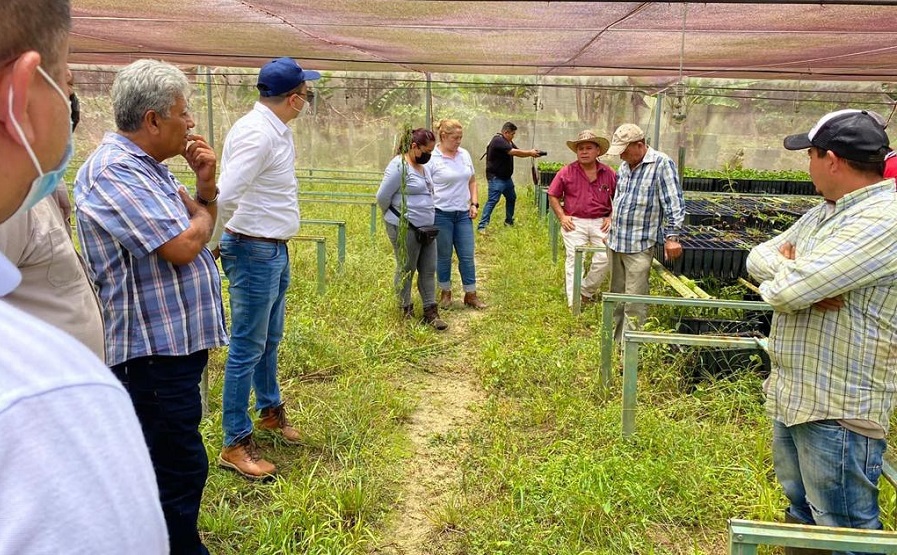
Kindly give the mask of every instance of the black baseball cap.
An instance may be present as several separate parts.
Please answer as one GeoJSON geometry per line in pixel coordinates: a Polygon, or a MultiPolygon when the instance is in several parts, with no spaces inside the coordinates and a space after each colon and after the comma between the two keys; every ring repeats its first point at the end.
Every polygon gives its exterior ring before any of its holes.
{"type": "Polygon", "coordinates": [[[885,121],[877,113],[854,109],[845,109],[825,114],[809,132],[787,136],[784,140],[784,147],[789,150],[801,150],[813,147],[832,151],[841,158],[861,162],[882,162],[889,149],[889,140],[884,128],[885,121]]]}

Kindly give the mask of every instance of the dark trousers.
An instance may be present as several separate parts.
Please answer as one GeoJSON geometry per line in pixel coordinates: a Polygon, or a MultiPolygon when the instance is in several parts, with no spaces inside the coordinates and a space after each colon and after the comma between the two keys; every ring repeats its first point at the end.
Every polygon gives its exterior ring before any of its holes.
{"type": "Polygon", "coordinates": [[[198,429],[202,414],[199,386],[201,374],[208,360],[208,350],[203,350],[184,356],[154,356],[140,357],[110,367],[129,393],[142,428],[156,476],[162,507],[168,530],[171,555],[209,555],[198,536],[197,522],[202,495],[208,472],[208,461],[204,445],[198,429]]]}

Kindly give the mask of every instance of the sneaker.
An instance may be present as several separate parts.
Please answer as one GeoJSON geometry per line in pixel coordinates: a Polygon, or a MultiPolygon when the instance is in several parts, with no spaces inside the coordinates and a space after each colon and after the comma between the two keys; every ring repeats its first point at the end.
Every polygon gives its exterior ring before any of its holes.
{"type": "Polygon", "coordinates": [[[477,231],[478,233],[482,235],[485,235],[486,233],[486,228],[479,228],[478,226],[477,231]]]}
{"type": "Polygon", "coordinates": [[[289,424],[283,404],[274,407],[270,407],[262,410],[260,418],[256,423],[256,427],[261,430],[266,430],[281,436],[284,442],[292,445],[296,445],[300,443],[300,435],[298,431],[289,424]]]}
{"type": "Polygon", "coordinates": [[[272,478],[276,472],[276,466],[261,457],[257,446],[250,433],[231,446],[223,448],[219,456],[218,463],[220,467],[235,471],[247,478],[253,480],[264,480],[272,478]]]}

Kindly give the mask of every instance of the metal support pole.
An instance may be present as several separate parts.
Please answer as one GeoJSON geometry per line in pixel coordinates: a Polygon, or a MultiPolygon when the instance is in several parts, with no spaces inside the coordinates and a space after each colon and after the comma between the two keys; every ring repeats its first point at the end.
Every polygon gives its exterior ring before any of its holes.
{"type": "Polygon", "coordinates": [[[377,202],[370,203],[370,236],[373,238],[376,234],[376,223],[378,208],[377,202]]]}
{"type": "Polygon", "coordinates": [[[338,226],[338,267],[341,272],[344,268],[346,253],[346,225],[343,221],[342,224],[338,226]]]}
{"type": "Polygon", "coordinates": [[[660,150],[660,131],[661,113],[665,94],[661,91],[657,96],[655,107],[655,112],[654,131],[652,147],[656,150],[660,150]]]}
{"type": "Polygon", "coordinates": [[[425,127],[428,129],[432,129],[433,125],[432,108],[432,84],[431,75],[428,71],[426,74],[425,72],[426,80],[426,123],[425,127]]]}
{"type": "Polygon", "coordinates": [[[306,219],[301,221],[303,225],[320,225],[337,226],[338,267],[342,271],[345,260],[346,252],[346,222],[339,220],[306,219]]]}
{"type": "Polygon", "coordinates": [[[317,248],[317,290],[318,294],[323,296],[326,291],[326,246],[324,238],[320,238],[316,240],[317,248]]]}
{"type": "Polygon", "coordinates": [[[614,346],[613,337],[615,323],[613,313],[617,303],[632,302],[638,302],[650,305],[660,305],[699,308],[729,308],[733,309],[771,311],[772,307],[765,302],[716,299],[686,299],[671,297],[659,297],[647,295],[632,295],[604,292],[602,298],[601,368],[601,376],[606,377],[605,385],[609,385],[612,368],[612,354],[614,346]]]}
{"type": "Polygon", "coordinates": [[[622,433],[624,437],[631,436],[635,430],[636,397],[637,389],[637,378],[638,356],[639,344],[632,341],[627,340],[628,331],[623,331],[623,357],[624,361],[623,368],[622,433]]]}
{"type": "Polygon", "coordinates": [[[614,346],[613,338],[614,330],[614,311],[615,305],[614,301],[606,299],[606,294],[602,296],[602,327],[600,339],[601,343],[600,347],[601,365],[601,382],[605,392],[610,384],[613,352],[614,346]]]}
{"type": "Polygon", "coordinates": [[[207,112],[207,123],[208,129],[206,138],[210,146],[214,149],[215,145],[215,141],[213,109],[212,80],[211,68],[206,66],[206,90],[207,112]]]}
{"type": "Polygon", "coordinates": [[[560,223],[556,216],[553,212],[549,212],[549,228],[550,244],[552,256],[552,261],[556,264],[558,257],[558,239],[560,223]]]}
{"type": "Polygon", "coordinates": [[[581,314],[581,284],[582,276],[583,252],[577,247],[574,254],[574,270],[572,298],[572,312],[575,317],[581,314]]]}

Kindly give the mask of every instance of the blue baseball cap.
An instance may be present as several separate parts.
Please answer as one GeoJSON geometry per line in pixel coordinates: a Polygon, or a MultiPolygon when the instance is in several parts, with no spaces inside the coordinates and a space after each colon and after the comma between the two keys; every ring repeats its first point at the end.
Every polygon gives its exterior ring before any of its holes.
{"type": "Polygon", "coordinates": [[[278,96],[294,89],[304,81],[318,80],[321,76],[319,72],[311,70],[303,70],[292,58],[283,57],[274,60],[263,66],[259,73],[257,87],[261,96],[266,97],[278,96]]]}

